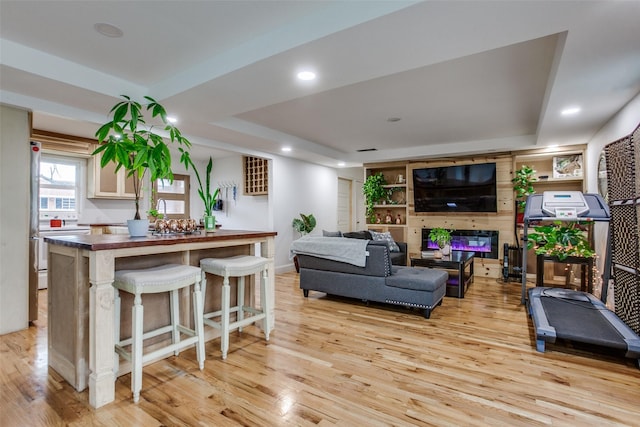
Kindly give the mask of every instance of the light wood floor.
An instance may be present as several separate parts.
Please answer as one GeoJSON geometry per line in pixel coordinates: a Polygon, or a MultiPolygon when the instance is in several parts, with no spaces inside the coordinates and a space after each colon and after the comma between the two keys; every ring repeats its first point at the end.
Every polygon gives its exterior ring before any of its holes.
{"type": "Polygon", "coordinates": [[[471,286],[465,299],[446,298],[427,321],[418,312],[330,297],[312,292],[308,300],[302,297],[295,272],[276,276],[276,328],[267,344],[254,326],[232,335],[228,360],[220,361],[219,340],[208,342],[205,371],[198,371],[194,349],[145,367],[141,399],[137,405],[130,400],[129,375],[117,379],[115,402],[95,411],[88,406],[88,392],[77,393],[47,366],[46,294],[41,294],[41,320],[28,330],[0,337],[0,426],[155,426],[194,425],[214,426],[337,425],[345,426],[474,425],[509,426],[555,425],[588,426],[640,425],[640,372],[634,361],[616,354],[594,353],[566,345],[548,345],[546,353],[536,353],[531,322],[520,303],[520,285],[478,280],[471,286]]]}

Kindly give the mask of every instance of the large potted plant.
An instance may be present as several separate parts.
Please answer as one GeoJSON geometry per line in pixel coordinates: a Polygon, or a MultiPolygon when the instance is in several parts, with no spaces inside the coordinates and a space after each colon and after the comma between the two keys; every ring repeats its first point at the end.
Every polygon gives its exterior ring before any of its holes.
{"type": "MultiPolygon", "coordinates": [[[[192,145],[168,119],[165,108],[151,97],[145,96],[146,104],[142,104],[125,95],[121,95],[124,99],[112,107],[109,113],[113,118],[100,127],[95,133],[100,145],[91,155],[101,154],[101,167],[105,167],[110,162],[116,163],[116,171],[124,168],[127,172],[127,176],[133,179],[136,209],[134,219],[128,221],[130,235],[134,237],[147,235],[149,221],[140,217],[140,201],[142,194],[142,188],[147,171],[152,182],[158,179],[173,179],[170,150],[164,136],[154,131],[154,126],[147,125],[144,116],[145,110],[150,113],[152,118],[159,120],[170,142],[188,147],[192,145]]],[[[185,152],[182,158],[189,158],[189,153],[185,152]]]]}
{"type": "Polygon", "coordinates": [[[369,175],[363,183],[363,191],[366,201],[366,215],[370,223],[375,223],[376,218],[375,217],[374,206],[382,199],[386,199],[388,196],[388,191],[384,187],[387,183],[381,171],[380,173],[369,175]]]}
{"type": "Polygon", "coordinates": [[[585,231],[580,228],[581,224],[578,222],[570,222],[554,221],[552,224],[536,226],[533,233],[529,233],[527,245],[528,249],[534,249],[537,255],[543,255],[556,258],[559,261],[563,261],[570,257],[577,257],[584,258],[595,257],[596,253],[591,247],[587,238],[585,231]]]}
{"type": "Polygon", "coordinates": [[[513,189],[516,194],[516,223],[524,223],[523,219],[527,196],[536,193],[532,183],[537,181],[535,175],[536,171],[531,167],[526,165],[522,165],[521,168],[515,171],[514,178],[511,180],[513,184],[513,189]]]}
{"type": "Polygon", "coordinates": [[[199,185],[198,192],[199,195],[204,204],[204,216],[203,218],[204,228],[206,232],[211,232],[215,231],[216,218],[213,214],[214,207],[216,206],[220,192],[220,188],[216,188],[212,193],[211,188],[211,176],[213,164],[212,158],[210,156],[206,169],[205,185],[203,185],[199,172],[186,152],[182,149],[179,150],[183,153],[182,162],[186,164],[188,169],[189,165],[193,168],[199,185]]]}

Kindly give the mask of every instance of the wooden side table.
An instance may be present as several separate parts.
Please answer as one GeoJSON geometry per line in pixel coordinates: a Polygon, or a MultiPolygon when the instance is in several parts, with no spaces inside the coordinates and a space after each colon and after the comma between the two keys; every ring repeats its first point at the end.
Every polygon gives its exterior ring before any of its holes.
{"type": "MultiPolygon", "coordinates": [[[[537,255],[536,272],[536,286],[540,287],[544,286],[544,265],[545,261],[550,261],[558,263],[571,264],[575,264],[580,265],[581,271],[581,284],[580,291],[593,293],[593,258],[589,257],[588,258],[580,257],[568,257],[564,260],[560,260],[555,256],[537,255]]],[[[566,275],[565,286],[569,286],[569,275],[566,275]]]]}

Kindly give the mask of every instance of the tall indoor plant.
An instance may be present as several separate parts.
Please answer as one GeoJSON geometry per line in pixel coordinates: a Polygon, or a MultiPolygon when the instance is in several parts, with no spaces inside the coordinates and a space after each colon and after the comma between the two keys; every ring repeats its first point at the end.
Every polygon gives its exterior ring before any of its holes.
{"type": "Polygon", "coordinates": [[[535,175],[536,171],[531,167],[527,165],[522,165],[521,168],[515,171],[512,181],[514,190],[516,194],[516,223],[522,223],[527,196],[536,193],[532,183],[537,181],[535,175]]]}
{"type": "Polygon", "coordinates": [[[188,154],[185,150],[181,149],[180,150],[183,155],[181,161],[187,165],[187,170],[190,165],[194,170],[199,187],[198,192],[199,195],[204,204],[204,215],[203,219],[205,231],[210,232],[216,231],[215,230],[216,217],[213,215],[213,211],[219,196],[220,188],[216,188],[212,193],[211,188],[211,176],[213,164],[212,156],[210,157],[206,169],[205,183],[204,187],[199,173],[188,154]]]}
{"type": "MultiPolygon", "coordinates": [[[[138,225],[139,229],[133,232],[130,226],[130,235],[135,236],[146,235],[148,228],[148,219],[141,220],[140,211],[140,202],[145,175],[149,171],[151,181],[159,179],[173,179],[170,149],[163,136],[154,131],[154,126],[147,125],[144,116],[145,110],[150,113],[152,118],[159,120],[170,142],[188,147],[192,145],[168,119],[165,108],[151,97],[145,96],[146,105],[133,100],[128,95],[120,95],[123,99],[111,108],[110,113],[112,119],[100,127],[95,133],[100,145],[91,155],[101,154],[101,167],[105,167],[110,161],[116,164],[116,172],[123,167],[127,172],[127,176],[133,179],[136,212],[134,218],[142,224],[131,222],[132,226],[138,225]]],[[[185,152],[186,158],[189,158],[189,153],[185,152]]]]}
{"type": "Polygon", "coordinates": [[[366,201],[366,215],[370,223],[375,223],[375,217],[374,206],[382,199],[386,199],[388,196],[388,191],[384,187],[387,183],[382,172],[370,175],[366,179],[363,184],[363,191],[366,201]]]}

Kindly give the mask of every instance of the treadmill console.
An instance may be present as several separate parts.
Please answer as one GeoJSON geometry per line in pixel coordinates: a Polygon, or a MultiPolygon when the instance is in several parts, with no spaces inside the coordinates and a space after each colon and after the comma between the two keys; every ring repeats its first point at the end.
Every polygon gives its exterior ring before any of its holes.
{"type": "Polygon", "coordinates": [[[551,216],[559,218],[576,218],[589,212],[589,207],[581,191],[546,191],[543,193],[542,208],[543,212],[551,216]]]}

